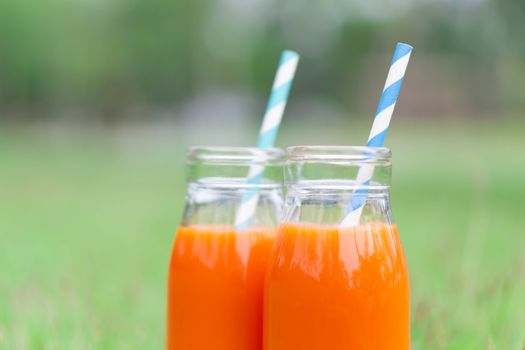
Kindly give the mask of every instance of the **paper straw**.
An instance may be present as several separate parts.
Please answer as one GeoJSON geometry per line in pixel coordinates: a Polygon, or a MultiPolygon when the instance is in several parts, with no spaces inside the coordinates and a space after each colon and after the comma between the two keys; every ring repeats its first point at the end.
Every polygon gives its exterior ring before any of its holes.
{"type": "MultiPolygon", "coordinates": [[[[257,147],[262,149],[273,147],[279,128],[286,105],[299,59],[299,55],[293,51],[286,50],[282,53],[263,120],[257,143],[257,147]]],[[[259,196],[258,190],[254,188],[250,188],[244,194],[235,219],[235,229],[240,230],[245,229],[248,225],[256,209],[259,196]]],[[[264,165],[251,165],[246,182],[251,185],[258,185],[262,179],[264,169],[264,165]]]]}
{"type": "MultiPolygon", "coordinates": [[[[406,70],[413,47],[407,44],[401,43],[397,43],[396,48],[376,113],[373,125],[367,143],[367,147],[382,147],[395,106],[403,83],[406,70]]],[[[366,201],[366,195],[368,191],[363,188],[354,192],[354,196],[347,209],[347,214],[339,226],[346,227],[351,227],[359,224],[362,211],[366,201]]],[[[360,167],[357,177],[356,182],[365,186],[370,184],[374,171],[374,165],[366,164],[360,167]]]]}

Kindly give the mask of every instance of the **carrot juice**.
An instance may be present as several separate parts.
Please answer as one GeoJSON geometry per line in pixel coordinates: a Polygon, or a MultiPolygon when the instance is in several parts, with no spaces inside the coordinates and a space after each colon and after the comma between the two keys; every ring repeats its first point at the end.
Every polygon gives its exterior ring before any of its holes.
{"type": "Polygon", "coordinates": [[[298,224],[282,224],[279,229],[275,248],[272,252],[268,268],[265,290],[264,350],[305,350],[309,349],[350,350],[409,350],[409,281],[404,255],[395,225],[370,222],[351,228],[340,228],[336,225],[298,224]]]}
{"type": "Polygon", "coordinates": [[[168,293],[167,350],[209,350],[257,350],[262,348],[262,313],[264,276],[270,249],[274,240],[275,228],[252,228],[237,233],[232,226],[207,225],[181,226],[177,232],[169,269],[168,293]]]}

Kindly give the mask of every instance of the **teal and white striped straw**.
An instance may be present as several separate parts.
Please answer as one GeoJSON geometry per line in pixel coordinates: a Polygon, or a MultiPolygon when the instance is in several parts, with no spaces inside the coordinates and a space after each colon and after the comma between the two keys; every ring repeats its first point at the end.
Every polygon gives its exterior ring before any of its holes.
{"type": "MultiPolygon", "coordinates": [[[[274,146],[276,138],[291,88],[299,59],[299,55],[293,51],[286,50],[282,53],[263,120],[258,139],[257,147],[262,149],[266,148],[270,148],[274,146]]],[[[241,230],[247,228],[256,209],[259,197],[259,193],[255,188],[250,188],[244,194],[235,219],[235,226],[236,230],[241,230]]],[[[251,185],[259,184],[262,179],[264,169],[264,165],[251,165],[246,182],[251,185]]]]}
{"type": "MultiPolygon", "coordinates": [[[[397,43],[392,61],[376,113],[373,125],[368,140],[367,147],[382,147],[395,106],[403,83],[406,70],[411,54],[413,47],[407,44],[401,43],[397,43]]],[[[362,189],[354,192],[354,196],[347,209],[347,214],[339,226],[346,227],[351,227],[359,224],[362,211],[366,201],[367,189],[362,189]]],[[[360,167],[356,181],[358,184],[369,185],[374,172],[374,166],[366,164],[360,167]]]]}

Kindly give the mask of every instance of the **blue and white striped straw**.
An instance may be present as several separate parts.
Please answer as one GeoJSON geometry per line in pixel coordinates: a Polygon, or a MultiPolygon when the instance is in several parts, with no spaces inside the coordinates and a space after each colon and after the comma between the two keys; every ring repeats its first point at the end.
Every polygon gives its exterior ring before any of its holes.
{"type": "MultiPolygon", "coordinates": [[[[270,148],[274,146],[276,138],[288,98],[299,59],[299,55],[293,51],[286,50],[282,53],[263,120],[257,143],[257,147],[262,149],[266,148],[270,148]]],[[[235,219],[235,229],[240,230],[245,229],[249,224],[252,217],[256,209],[259,196],[258,190],[254,188],[250,188],[244,194],[235,219]]],[[[251,185],[258,185],[262,179],[264,169],[264,165],[251,165],[246,182],[251,185]]]]}
{"type": "MultiPolygon", "coordinates": [[[[372,128],[367,143],[367,147],[383,147],[384,141],[393,112],[403,83],[406,70],[413,47],[407,44],[401,43],[397,43],[396,48],[377,110],[372,128]]],[[[352,200],[347,209],[347,214],[339,226],[346,227],[351,227],[359,224],[362,211],[366,201],[366,196],[367,190],[362,189],[356,191],[352,200]]],[[[373,165],[366,164],[360,167],[356,181],[359,184],[368,185],[372,178],[374,171],[373,165]]]]}

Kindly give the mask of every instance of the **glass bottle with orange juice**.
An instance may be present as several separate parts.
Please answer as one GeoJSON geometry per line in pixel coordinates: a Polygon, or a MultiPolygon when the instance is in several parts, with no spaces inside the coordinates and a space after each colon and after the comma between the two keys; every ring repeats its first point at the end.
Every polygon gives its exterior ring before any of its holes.
{"type": "Polygon", "coordinates": [[[264,326],[264,350],[312,349],[409,350],[409,279],[403,251],[396,227],[392,218],[389,193],[391,173],[391,153],[385,148],[318,146],[314,147],[293,147],[288,149],[289,156],[286,175],[287,193],[283,219],[269,261],[265,287],[264,326]],[[354,225],[341,225],[351,203],[360,201],[364,204],[359,220],[354,225]],[[356,181],[358,171],[361,166],[374,166],[372,181],[361,183],[356,181]]]}
{"type": "Polygon", "coordinates": [[[282,203],[282,171],[284,152],[277,149],[233,148],[201,148],[191,148],[187,157],[188,181],[185,212],[182,222],[176,233],[169,269],[168,287],[167,350],[191,350],[198,349],[235,350],[262,349],[262,317],[264,276],[270,249],[274,241],[275,231],[281,213],[282,203]],[[248,223],[240,229],[233,227],[237,211],[248,191],[257,195],[256,207],[248,223]],[[250,182],[245,179],[251,167],[264,166],[264,176],[256,182],[250,182]]]}

